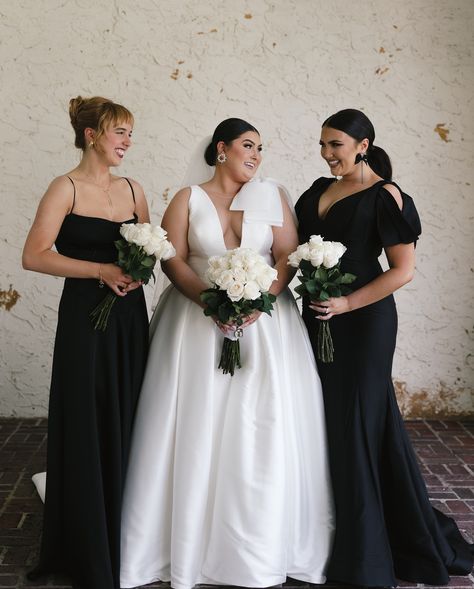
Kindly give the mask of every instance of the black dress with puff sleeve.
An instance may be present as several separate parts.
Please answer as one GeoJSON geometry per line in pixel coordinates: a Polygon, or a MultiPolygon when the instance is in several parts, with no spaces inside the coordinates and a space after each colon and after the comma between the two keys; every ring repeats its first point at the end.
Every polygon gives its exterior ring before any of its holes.
{"type": "MultiPolygon", "coordinates": [[[[459,575],[468,574],[472,567],[472,548],[462,537],[454,521],[431,507],[426,488],[398,408],[391,378],[392,363],[397,333],[397,314],[394,299],[391,295],[377,302],[329,320],[335,350],[333,363],[317,362],[324,394],[330,461],[336,511],[336,532],[333,550],[327,572],[328,579],[364,586],[395,586],[397,579],[439,585],[448,584],[450,574],[459,575]]],[[[383,181],[333,203],[324,219],[318,216],[319,199],[334,179],[320,177],[300,198],[296,204],[300,243],[306,242],[311,235],[321,235],[324,239],[342,242],[347,248],[341,263],[342,270],[356,275],[357,279],[351,286],[354,291],[370,282],[383,272],[378,260],[383,248],[402,243],[415,243],[422,229],[413,199],[401,191],[403,202],[401,211],[383,181]]],[[[303,304],[303,315],[316,356],[319,322],[305,300],[303,304]]]]}

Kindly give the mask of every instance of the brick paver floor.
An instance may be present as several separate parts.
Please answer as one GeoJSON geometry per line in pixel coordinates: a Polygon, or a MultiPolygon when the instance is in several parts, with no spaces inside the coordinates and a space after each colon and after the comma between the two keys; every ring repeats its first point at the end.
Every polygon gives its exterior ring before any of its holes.
{"type": "MultiPolygon", "coordinates": [[[[52,577],[46,581],[33,583],[25,580],[25,573],[36,560],[41,524],[42,505],[31,482],[31,475],[45,468],[46,432],[47,422],[43,419],[33,420],[0,418],[0,588],[41,588],[71,589],[66,580],[52,577]]],[[[474,541],[474,422],[436,421],[409,421],[407,427],[417,453],[430,496],[434,505],[456,519],[460,528],[470,541],[474,541]]],[[[474,588],[474,575],[467,577],[453,577],[449,587],[474,588]]],[[[411,585],[403,583],[407,588],[411,585]]]]}

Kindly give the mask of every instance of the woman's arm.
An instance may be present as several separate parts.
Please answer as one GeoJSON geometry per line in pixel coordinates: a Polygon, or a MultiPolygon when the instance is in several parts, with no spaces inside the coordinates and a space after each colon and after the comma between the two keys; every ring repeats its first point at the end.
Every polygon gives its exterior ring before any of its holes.
{"type": "MultiPolygon", "coordinates": [[[[412,280],[415,268],[415,252],[414,243],[393,245],[385,248],[385,251],[389,265],[389,269],[361,288],[346,296],[331,298],[327,301],[320,303],[315,302],[309,307],[321,314],[318,318],[329,319],[333,316],[358,309],[381,300],[412,280]],[[331,312],[325,313],[326,306],[331,312]]],[[[385,186],[395,199],[401,210],[402,204],[402,198],[397,188],[392,185],[385,186]]]]}
{"type": "MultiPolygon", "coordinates": [[[[285,197],[280,194],[283,212],[283,223],[282,227],[272,227],[273,239],[272,252],[275,262],[274,267],[278,273],[277,278],[270,287],[269,292],[277,296],[286,288],[297,270],[288,265],[288,255],[297,249],[298,243],[298,236],[293,216],[285,197]]],[[[242,328],[254,323],[261,315],[261,311],[256,310],[245,321],[242,325],[242,328]]]]}
{"type": "Polygon", "coordinates": [[[65,217],[70,212],[73,201],[73,188],[69,180],[65,176],[54,179],[48,188],[39,205],[35,219],[27,237],[23,251],[22,260],[23,267],[26,269],[57,276],[76,278],[92,278],[101,279],[119,296],[126,295],[119,289],[124,288],[131,282],[130,278],[125,276],[119,267],[114,264],[102,264],[70,258],[52,250],[55,241],[65,217]]]}
{"type": "Polygon", "coordinates": [[[192,301],[204,308],[204,305],[198,295],[209,286],[191,269],[187,262],[188,252],[189,205],[190,189],[189,187],[180,190],[173,198],[167,208],[163,217],[162,226],[167,232],[167,236],[173,245],[176,251],[176,255],[169,260],[162,262],[162,266],[163,270],[175,287],[183,294],[192,301]]]}
{"type": "Polygon", "coordinates": [[[298,243],[298,236],[296,227],[293,216],[285,197],[280,195],[282,203],[283,215],[283,223],[282,227],[273,227],[273,241],[272,252],[275,262],[274,266],[278,273],[277,280],[273,282],[269,290],[270,293],[277,295],[285,289],[295,274],[296,269],[288,265],[288,255],[297,249],[298,243]]]}

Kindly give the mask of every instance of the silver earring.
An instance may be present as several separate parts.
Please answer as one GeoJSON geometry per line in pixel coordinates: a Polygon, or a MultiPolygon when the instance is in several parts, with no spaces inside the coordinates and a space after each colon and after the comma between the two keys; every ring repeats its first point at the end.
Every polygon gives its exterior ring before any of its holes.
{"type": "Polygon", "coordinates": [[[222,152],[218,154],[217,158],[217,162],[218,162],[221,164],[225,163],[227,160],[226,154],[223,152],[222,152]]]}

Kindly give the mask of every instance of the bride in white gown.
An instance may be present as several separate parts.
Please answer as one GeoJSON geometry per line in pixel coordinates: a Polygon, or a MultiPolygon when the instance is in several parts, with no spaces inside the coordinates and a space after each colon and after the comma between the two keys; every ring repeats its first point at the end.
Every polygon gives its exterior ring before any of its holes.
{"type": "Polygon", "coordinates": [[[252,180],[261,160],[260,136],[255,128],[240,119],[229,119],[220,123],[206,152],[206,161],[217,168],[211,181],[179,190],[164,215],[163,225],[178,254],[163,266],[172,284],[162,295],[153,320],[153,336],[135,426],[123,507],[121,587],[130,588],[160,580],[169,581],[175,589],[190,589],[197,584],[235,585],[249,587],[267,587],[283,583],[287,576],[311,583],[323,583],[333,535],[334,516],[329,477],[321,387],[308,337],[294,300],[287,287],[292,275],[286,256],[297,247],[297,235],[291,209],[273,182],[252,180]],[[256,250],[279,271],[270,291],[278,297],[271,317],[254,312],[244,323],[244,337],[240,340],[242,366],[232,377],[217,368],[224,335],[229,328],[205,316],[198,294],[209,286],[203,279],[209,257],[239,246],[256,250]]]}

